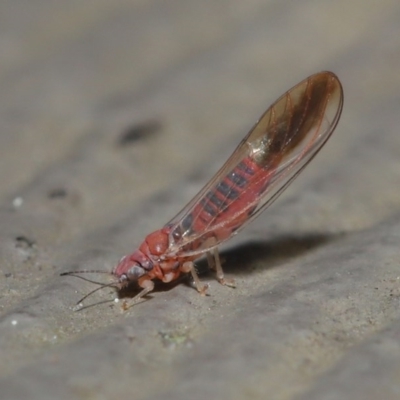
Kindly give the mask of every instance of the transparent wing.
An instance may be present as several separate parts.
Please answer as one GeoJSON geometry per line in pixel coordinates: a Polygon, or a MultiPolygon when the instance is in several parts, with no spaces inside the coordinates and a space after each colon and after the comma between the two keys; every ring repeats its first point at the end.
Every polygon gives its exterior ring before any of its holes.
{"type": "Polygon", "coordinates": [[[306,79],[288,91],[269,108],[241,142],[232,155],[217,173],[183,210],[166,225],[170,231],[170,245],[167,255],[191,256],[204,252],[228,239],[274,201],[312,159],[326,142],[337,125],[343,105],[343,91],[339,79],[331,72],[321,72],[306,79]]]}

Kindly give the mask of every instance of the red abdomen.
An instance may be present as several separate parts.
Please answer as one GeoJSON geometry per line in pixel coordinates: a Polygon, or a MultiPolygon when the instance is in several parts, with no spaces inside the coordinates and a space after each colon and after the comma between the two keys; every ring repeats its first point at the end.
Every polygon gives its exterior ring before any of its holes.
{"type": "Polygon", "coordinates": [[[247,157],[238,164],[221,182],[208,192],[187,217],[185,221],[191,224],[190,229],[192,232],[199,233],[206,231],[210,226],[223,225],[223,229],[218,235],[218,229],[216,232],[219,240],[224,240],[225,232],[227,236],[242,225],[248,218],[255,206],[248,208],[248,204],[253,203],[258,194],[264,190],[270,179],[270,175],[251,158],[247,157]],[[242,211],[247,209],[247,213],[242,211]]]}

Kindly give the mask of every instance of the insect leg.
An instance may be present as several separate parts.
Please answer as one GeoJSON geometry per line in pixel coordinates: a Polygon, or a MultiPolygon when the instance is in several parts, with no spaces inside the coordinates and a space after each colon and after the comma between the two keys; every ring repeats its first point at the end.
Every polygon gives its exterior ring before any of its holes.
{"type": "Polygon", "coordinates": [[[154,283],[151,279],[146,279],[139,283],[142,288],[142,290],[130,300],[128,305],[128,301],[124,301],[123,306],[122,306],[124,311],[125,311],[134,305],[142,298],[146,296],[149,292],[153,291],[154,287],[154,283]]]}
{"type": "Polygon", "coordinates": [[[217,280],[223,285],[231,287],[236,287],[234,279],[225,279],[219,254],[218,249],[216,246],[212,251],[207,253],[207,259],[209,260],[209,264],[210,268],[212,268],[216,270],[216,272],[217,280]],[[213,265],[211,265],[210,260],[211,258],[213,265]]]}
{"type": "Polygon", "coordinates": [[[216,270],[215,258],[214,257],[212,252],[210,251],[209,251],[206,253],[208,265],[210,269],[216,270]]]}
{"type": "Polygon", "coordinates": [[[189,261],[185,262],[181,265],[180,270],[185,273],[186,273],[190,272],[192,276],[194,283],[195,286],[197,290],[201,295],[205,295],[208,288],[208,284],[203,285],[200,280],[199,278],[193,262],[192,261],[189,261]]]}

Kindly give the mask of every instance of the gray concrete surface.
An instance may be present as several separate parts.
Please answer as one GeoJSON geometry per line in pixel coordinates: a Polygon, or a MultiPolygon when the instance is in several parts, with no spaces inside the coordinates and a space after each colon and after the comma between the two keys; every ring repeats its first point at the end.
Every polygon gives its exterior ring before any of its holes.
{"type": "MultiPolygon", "coordinates": [[[[372,1],[169,1],[3,1],[0,6],[0,396],[1,400],[31,399],[320,399],[400,399],[400,3],[394,0],[372,1]],[[203,281],[210,282],[209,296],[203,297],[184,282],[161,287],[145,301],[125,312],[114,302],[115,292],[108,288],[93,294],[86,304],[98,304],[76,312],[73,305],[95,286],[75,278],[58,276],[61,272],[79,269],[111,270],[121,256],[132,251],[150,231],[159,228],[183,207],[225,160],[257,118],[281,94],[302,79],[321,70],[333,70],[343,82],[345,97],[343,116],[333,137],[298,179],[268,211],[222,249],[226,273],[237,281],[236,290],[220,286],[211,273],[202,274],[203,281]]],[[[94,277],[107,281],[107,274],[94,277]]]]}

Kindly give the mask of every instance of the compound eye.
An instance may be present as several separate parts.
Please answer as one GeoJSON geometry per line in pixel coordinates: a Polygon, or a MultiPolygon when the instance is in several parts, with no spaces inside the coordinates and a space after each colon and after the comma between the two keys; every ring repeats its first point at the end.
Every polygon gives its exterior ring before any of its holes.
{"type": "Polygon", "coordinates": [[[135,281],[145,274],[145,270],[141,267],[137,265],[134,265],[128,270],[127,275],[127,279],[130,281],[135,281]]]}
{"type": "Polygon", "coordinates": [[[122,288],[127,286],[129,283],[128,278],[126,274],[123,274],[119,276],[118,280],[119,286],[118,285],[118,290],[122,289],[122,288]]]}

